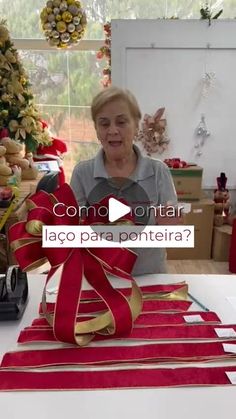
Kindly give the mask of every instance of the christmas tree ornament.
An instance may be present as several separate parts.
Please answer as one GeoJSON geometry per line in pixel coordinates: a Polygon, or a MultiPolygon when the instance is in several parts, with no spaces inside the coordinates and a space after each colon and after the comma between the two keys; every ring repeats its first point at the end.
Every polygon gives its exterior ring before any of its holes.
{"type": "Polygon", "coordinates": [[[195,131],[196,137],[196,142],[194,148],[195,146],[196,152],[196,156],[199,157],[202,155],[202,150],[205,144],[207,138],[210,136],[210,132],[207,128],[207,127],[204,114],[202,114],[201,117],[201,119],[195,131]]]}
{"type": "Polygon", "coordinates": [[[76,44],[83,38],[87,24],[86,14],[80,1],[70,0],[54,0],[52,1],[47,1],[45,6],[42,10],[40,14],[41,25],[45,36],[51,47],[55,46],[60,49],[64,49],[76,44]],[[59,33],[59,37],[55,35],[55,29],[59,33]],[[58,43],[55,39],[60,39],[58,43]]]}

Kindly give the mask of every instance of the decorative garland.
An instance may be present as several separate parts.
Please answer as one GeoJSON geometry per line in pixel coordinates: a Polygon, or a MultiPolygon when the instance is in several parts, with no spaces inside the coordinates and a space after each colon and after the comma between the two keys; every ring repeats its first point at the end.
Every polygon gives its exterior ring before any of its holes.
{"type": "Polygon", "coordinates": [[[60,49],[64,48],[64,49],[76,44],[83,38],[87,22],[85,11],[82,9],[82,5],[80,1],[72,0],[51,0],[47,1],[46,5],[41,12],[40,17],[43,31],[50,46],[55,46],[60,49]]]}
{"type": "Polygon", "coordinates": [[[105,68],[103,70],[103,77],[102,81],[103,87],[107,87],[110,86],[111,82],[111,24],[112,23],[108,22],[103,26],[105,34],[105,39],[104,44],[99,50],[97,53],[97,57],[99,60],[103,58],[107,58],[107,64],[105,68]]]}

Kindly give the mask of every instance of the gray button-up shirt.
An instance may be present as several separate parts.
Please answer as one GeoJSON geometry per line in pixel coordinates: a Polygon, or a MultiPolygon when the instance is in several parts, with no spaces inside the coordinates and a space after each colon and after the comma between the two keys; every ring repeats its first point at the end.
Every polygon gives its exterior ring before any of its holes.
{"type": "MultiPolygon", "coordinates": [[[[118,198],[121,196],[129,202],[129,197],[131,192],[132,184],[126,185],[120,187],[109,181],[109,177],[104,165],[104,152],[102,147],[94,158],[86,161],[79,162],[75,167],[72,174],[71,185],[79,205],[81,206],[94,204],[107,195],[113,194],[118,198]],[[98,189],[104,191],[104,196],[96,196],[96,191],[90,195],[90,193],[101,181],[105,185],[98,189]]],[[[133,187],[135,187],[135,182],[144,189],[149,199],[149,203],[153,206],[166,205],[177,205],[177,200],[176,193],[170,172],[168,168],[162,161],[143,156],[137,146],[133,145],[135,151],[138,156],[136,169],[130,177],[133,182],[133,187]]],[[[161,273],[166,272],[166,252],[164,248],[137,248],[133,249],[138,256],[132,272],[133,275],[139,275],[147,273],[161,273]]],[[[149,223],[153,224],[152,219],[149,223]]]]}

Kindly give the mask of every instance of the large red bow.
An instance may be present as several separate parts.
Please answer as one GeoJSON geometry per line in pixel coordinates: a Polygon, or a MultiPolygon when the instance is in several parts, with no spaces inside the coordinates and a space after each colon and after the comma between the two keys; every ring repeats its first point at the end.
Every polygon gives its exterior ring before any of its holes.
{"type": "Polygon", "coordinates": [[[113,337],[125,337],[131,333],[133,322],[142,310],[142,298],[138,287],[130,274],[136,258],[135,254],[127,249],[113,249],[95,248],[91,249],[77,248],[42,248],[42,225],[78,225],[80,221],[78,214],[73,217],[66,215],[59,217],[54,214],[53,207],[58,201],[68,206],[73,206],[78,209],[77,203],[70,187],[65,183],[52,194],[41,191],[32,196],[27,202],[29,210],[27,220],[13,225],[8,232],[11,246],[22,269],[26,271],[33,269],[48,260],[50,262],[51,268],[48,274],[42,300],[44,315],[53,327],[55,337],[60,341],[82,345],[88,343],[93,337],[95,332],[105,334],[109,334],[113,337]],[[91,320],[77,322],[76,319],[79,313],[79,308],[83,274],[107,306],[108,311],[91,320]],[[62,270],[55,308],[54,316],[47,313],[46,294],[46,285],[57,269],[62,266],[62,270]],[[105,271],[119,277],[130,280],[132,284],[132,290],[129,300],[117,290],[113,288],[106,275],[105,271]]]}

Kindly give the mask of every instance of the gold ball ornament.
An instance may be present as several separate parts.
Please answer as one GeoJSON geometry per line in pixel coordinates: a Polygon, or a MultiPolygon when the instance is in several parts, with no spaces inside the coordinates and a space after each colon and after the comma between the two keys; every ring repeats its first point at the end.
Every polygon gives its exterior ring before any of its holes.
{"type": "Polygon", "coordinates": [[[57,7],[56,6],[53,10],[53,12],[55,16],[59,14],[60,13],[60,9],[57,7]]]}
{"type": "Polygon", "coordinates": [[[66,43],[60,42],[58,46],[58,47],[62,49],[66,49],[68,46],[68,44],[66,43]]]}
{"type": "Polygon", "coordinates": [[[61,33],[66,32],[67,26],[65,22],[61,21],[57,23],[56,27],[57,31],[61,33]]]}
{"type": "Polygon", "coordinates": [[[62,42],[64,43],[68,43],[70,40],[70,34],[67,32],[63,33],[62,33],[60,37],[62,42]]]}
{"type": "Polygon", "coordinates": [[[73,19],[73,24],[75,25],[79,25],[80,23],[80,18],[77,16],[76,15],[73,19]]]}
{"type": "Polygon", "coordinates": [[[67,7],[67,2],[66,1],[62,1],[59,7],[61,8],[59,9],[63,12],[67,10],[68,6],[67,7]]]}
{"type": "Polygon", "coordinates": [[[55,16],[53,12],[52,14],[48,15],[48,21],[51,22],[55,21],[55,16]]]}
{"type": "Polygon", "coordinates": [[[49,44],[51,46],[58,46],[60,42],[60,40],[59,39],[51,38],[50,37],[49,44]]]}
{"type": "Polygon", "coordinates": [[[44,31],[47,31],[52,29],[52,27],[51,23],[45,23],[43,26],[44,31]]]}
{"type": "Polygon", "coordinates": [[[61,0],[53,0],[53,6],[55,7],[59,7],[61,2],[61,0]]]}
{"type": "Polygon", "coordinates": [[[41,22],[45,37],[50,46],[55,46],[59,49],[65,49],[74,44],[78,43],[80,39],[84,36],[85,29],[87,22],[86,15],[81,5],[80,1],[70,0],[48,0],[40,15],[41,22]]]}
{"type": "Polygon", "coordinates": [[[68,32],[70,32],[70,33],[74,32],[76,28],[74,24],[73,23],[69,23],[67,27],[68,32]]]}
{"type": "Polygon", "coordinates": [[[71,22],[73,18],[72,14],[68,11],[66,11],[62,13],[62,20],[67,23],[70,23],[71,22]]]}
{"type": "Polygon", "coordinates": [[[50,38],[52,34],[52,30],[46,30],[44,33],[47,39],[49,39],[50,38]]]}
{"type": "Polygon", "coordinates": [[[74,16],[75,16],[79,13],[79,9],[76,5],[72,4],[74,5],[71,5],[68,7],[68,11],[74,16]]]}
{"type": "Polygon", "coordinates": [[[1,113],[1,115],[3,118],[8,116],[9,112],[8,110],[2,110],[1,113]]]}
{"type": "Polygon", "coordinates": [[[71,38],[73,41],[77,41],[79,37],[79,33],[76,31],[75,31],[71,34],[71,38]]]}
{"type": "Polygon", "coordinates": [[[41,13],[40,16],[41,22],[43,23],[47,22],[48,18],[48,14],[46,10],[46,8],[44,8],[41,13]]]}
{"type": "Polygon", "coordinates": [[[59,38],[60,36],[59,32],[55,30],[52,32],[52,37],[55,39],[59,38]]]}

